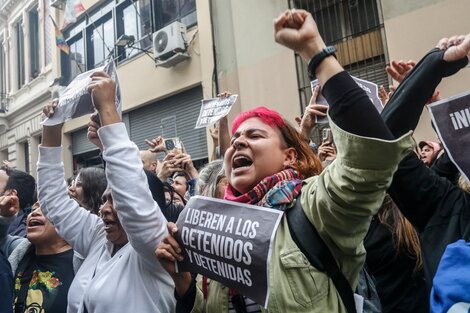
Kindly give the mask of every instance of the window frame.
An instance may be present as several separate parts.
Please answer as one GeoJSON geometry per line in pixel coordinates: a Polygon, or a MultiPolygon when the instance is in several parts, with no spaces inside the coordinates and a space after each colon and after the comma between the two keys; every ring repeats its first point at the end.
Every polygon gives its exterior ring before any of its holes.
{"type": "Polygon", "coordinates": [[[40,48],[40,19],[39,8],[38,3],[31,8],[27,10],[28,24],[28,28],[29,52],[28,50],[29,60],[30,80],[32,80],[39,76],[41,71],[41,67],[40,48]],[[35,25],[32,25],[32,14],[36,15],[35,25]]]}
{"type": "Polygon", "coordinates": [[[26,83],[26,78],[25,55],[25,48],[23,22],[23,18],[21,17],[13,23],[15,30],[16,62],[15,66],[17,73],[17,90],[20,90],[26,83]]]}

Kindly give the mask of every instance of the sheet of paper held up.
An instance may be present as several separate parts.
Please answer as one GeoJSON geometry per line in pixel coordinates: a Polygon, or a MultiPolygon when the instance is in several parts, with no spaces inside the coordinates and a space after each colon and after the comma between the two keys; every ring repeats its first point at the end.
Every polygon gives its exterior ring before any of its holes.
{"type": "Polygon", "coordinates": [[[91,95],[87,90],[88,86],[91,81],[91,75],[95,72],[100,71],[104,71],[109,74],[116,84],[116,106],[120,115],[121,115],[121,94],[119,82],[114,62],[112,60],[104,66],[79,74],[65,89],[59,98],[59,102],[52,117],[45,119],[42,123],[43,125],[50,126],[56,125],[81,116],[95,112],[91,95]]]}

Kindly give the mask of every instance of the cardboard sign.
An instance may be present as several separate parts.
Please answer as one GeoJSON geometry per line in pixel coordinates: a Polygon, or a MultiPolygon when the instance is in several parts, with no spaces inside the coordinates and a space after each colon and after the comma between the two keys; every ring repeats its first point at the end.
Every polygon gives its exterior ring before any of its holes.
{"type": "Polygon", "coordinates": [[[470,144],[470,91],[439,101],[429,105],[429,108],[434,125],[441,141],[450,158],[467,180],[469,183],[470,171],[470,160],[468,156],[470,144]]]}
{"type": "Polygon", "coordinates": [[[202,100],[202,103],[200,112],[195,129],[206,127],[216,122],[223,117],[227,115],[230,111],[234,103],[236,102],[238,95],[232,95],[228,97],[221,97],[209,99],[202,100]]]}
{"type": "Polygon", "coordinates": [[[79,74],[75,78],[65,89],[59,98],[59,102],[52,117],[45,119],[41,124],[48,126],[56,125],[81,116],[95,112],[95,110],[91,96],[91,95],[88,91],[88,86],[91,81],[91,75],[95,72],[100,71],[104,71],[116,82],[116,99],[115,101],[117,110],[121,115],[121,94],[119,81],[114,63],[112,59],[107,65],[79,74]]]}
{"type": "Polygon", "coordinates": [[[184,261],[177,263],[177,271],[182,272],[195,272],[217,281],[230,288],[234,288],[241,294],[253,300],[266,308],[268,303],[269,287],[269,266],[273,240],[282,215],[283,211],[239,203],[198,196],[190,199],[177,222],[178,231],[177,238],[182,248],[184,261]]]}
{"type": "MultiPolygon", "coordinates": [[[[352,76],[351,76],[355,81],[358,85],[360,87],[364,90],[379,113],[381,113],[383,109],[383,106],[378,94],[379,89],[377,84],[352,76]]],[[[320,92],[318,95],[316,103],[324,105],[329,105],[327,101],[320,92]]],[[[328,119],[325,115],[325,117],[316,117],[316,123],[328,123],[328,119]]],[[[318,80],[311,81],[311,87],[312,89],[319,85],[318,80]]]]}

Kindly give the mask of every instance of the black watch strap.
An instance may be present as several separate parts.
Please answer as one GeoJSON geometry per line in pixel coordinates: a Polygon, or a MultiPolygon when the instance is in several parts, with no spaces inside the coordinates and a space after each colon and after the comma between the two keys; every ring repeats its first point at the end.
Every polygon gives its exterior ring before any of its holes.
{"type": "Polygon", "coordinates": [[[321,62],[327,57],[332,55],[336,57],[335,53],[336,53],[337,49],[333,46],[329,46],[325,48],[311,59],[308,64],[308,74],[310,79],[313,80],[315,79],[315,75],[316,69],[321,62]]]}

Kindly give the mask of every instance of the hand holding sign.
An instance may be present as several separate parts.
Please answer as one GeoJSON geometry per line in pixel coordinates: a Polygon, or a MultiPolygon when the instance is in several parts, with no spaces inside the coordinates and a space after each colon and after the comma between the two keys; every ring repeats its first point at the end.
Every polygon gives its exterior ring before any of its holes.
{"type": "Polygon", "coordinates": [[[87,89],[92,97],[93,105],[99,113],[102,125],[107,125],[121,121],[118,111],[116,107],[116,98],[115,94],[116,90],[116,85],[115,83],[108,74],[102,71],[97,71],[91,75],[91,81],[88,85],[87,89]]]}
{"type": "Polygon", "coordinates": [[[234,103],[236,102],[238,95],[230,95],[226,91],[217,98],[209,99],[202,100],[201,108],[197,123],[195,129],[199,128],[206,127],[218,121],[229,113],[234,103]]]}
{"type": "Polygon", "coordinates": [[[240,293],[252,299],[262,306],[267,307],[269,291],[268,271],[273,240],[278,226],[283,214],[283,211],[239,203],[197,196],[190,199],[177,221],[178,230],[177,239],[181,248],[184,260],[178,263],[178,271],[184,272],[188,271],[198,273],[215,280],[230,288],[234,288],[240,293]]]}
{"type": "Polygon", "coordinates": [[[77,75],[73,81],[66,87],[60,97],[53,116],[48,116],[48,118],[43,121],[43,125],[51,126],[63,123],[68,120],[82,116],[94,112],[95,110],[91,96],[89,92],[88,85],[93,81],[92,76],[97,72],[104,71],[109,74],[112,80],[116,82],[116,86],[114,90],[115,94],[115,105],[120,115],[121,109],[121,99],[119,82],[114,64],[111,60],[106,66],[91,70],[87,72],[77,75]]]}
{"type": "Polygon", "coordinates": [[[180,296],[184,295],[188,289],[191,283],[192,278],[190,272],[185,272],[177,273],[175,263],[177,261],[183,261],[183,257],[181,253],[181,249],[179,245],[174,236],[178,230],[174,223],[169,222],[167,225],[169,235],[166,236],[158,246],[155,252],[157,258],[162,266],[170,275],[173,279],[175,284],[175,288],[177,292],[180,296]]]}
{"type": "Polygon", "coordinates": [[[89,141],[99,148],[101,150],[103,150],[103,146],[97,132],[98,132],[98,130],[101,126],[99,117],[98,113],[95,113],[90,116],[90,120],[88,123],[87,137],[89,141]]]}

